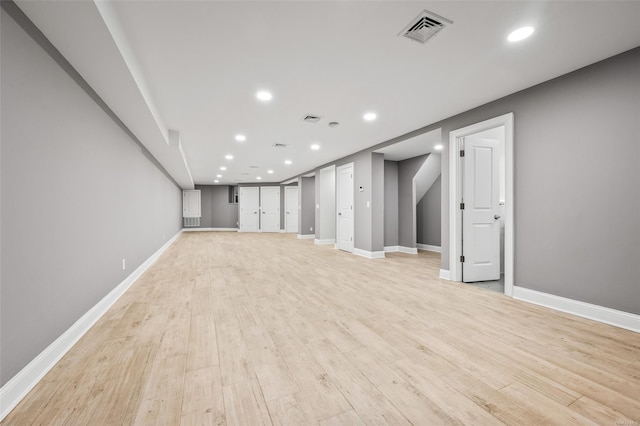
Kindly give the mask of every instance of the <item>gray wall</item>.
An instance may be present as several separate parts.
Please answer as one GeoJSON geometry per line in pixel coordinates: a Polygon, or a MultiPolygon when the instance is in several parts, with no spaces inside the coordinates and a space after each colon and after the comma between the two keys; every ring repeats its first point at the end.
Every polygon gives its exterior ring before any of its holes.
{"type": "Polygon", "coordinates": [[[337,167],[352,162],[354,163],[354,247],[366,251],[381,251],[384,237],[383,227],[372,228],[372,222],[380,222],[384,207],[383,203],[384,197],[382,184],[378,183],[380,186],[373,190],[372,185],[374,180],[371,172],[375,161],[375,170],[383,170],[383,159],[377,154],[375,158],[371,150],[356,153],[315,169],[316,176],[321,169],[333,164],[337,167]],[[372,204],[369,208],[366,204],[367,200],[372,204]],[[359,186],[363,186],[363,191],[359,192],[359,186]],[[374,199],[377,203],[371,203],[374,199]]]}
{"type": "Polygon", "coordinates": [[[417,243],[436,246],[441,246],[441,176],[439,176],[417,205],[416,209],[417,223],[417,243]]]}
{"type": "Polygon", "coordinates": [[[398,221],[399,225],[398,230],[398,245],[405,247],[412,248],[416,248],[416,231],[414,226],[416,211],[416,201],[413,197],[413,179],[416,174],[428,156],[429,155],[423,155],[398,162],[398,221]]]}
{"type": "Polygon", "coordinates": [[[201,190],[201,217],[200,228],[238,228],[238,204],[229,203],[229,186],[225,185],[196,185],[195,188],[201,190]]]}
{"type": "MultiPolygon", "coordinates": [[[[515,285],[640,315],[640,261],[640,142],[640,47],[424,128],[423,132],[442,126],[443,136],[456,129],[511,112],[515,115],[514,165],[515,197],[515,285]]],[[[449,198],[449,150],[446,144],[442,154],[442,269],[449,269],[449,198]]]]}
{"type": "Polygon", "coordinates": [[[317,184],[315,186],[315,200],[316,205],[315,226],[315,231],[316,239],[325,240],[335,240],[336,234],[336,173],[335,166],[325,170],[320,169],[316,171],[317,184]]]}
{"type": "Polygon", "coordinates": [[[302,177],[300,180],[300,198],[299,202],[301,207],[299,221],[300,225],[298,233],[302,235],[314,235],[315,231],[315,223],[316,219],[315,208],[315,177],[302,177]]]}
{"type": "Polygon", "coordinates": [[[371,185],[372,189],[371,200],[371,213],[372,217],[371,221],[372,225],[371,236],[372,234],[371,251],[384,251],[384,209],[385,205],[384,198],[384,155],[380,153],[372,153],[372,178],[371,185]]]}
{"type": "Polygon", "coordinates": [[[1,159],[1,233],[0,372],[0,386],[4,384],[122,281],[137,267],[181,229],[181,190],[144,156],[140,148],[123,131],[3,10],[1,16],[1,159]],[[123,257],[128,268],[122,270],[123,257]]]}
{"type": "Polygon", "coordinates": [[[398,162],[394,161],[384,161],[384,246],[399,246],[398,237],[398,162]]]}

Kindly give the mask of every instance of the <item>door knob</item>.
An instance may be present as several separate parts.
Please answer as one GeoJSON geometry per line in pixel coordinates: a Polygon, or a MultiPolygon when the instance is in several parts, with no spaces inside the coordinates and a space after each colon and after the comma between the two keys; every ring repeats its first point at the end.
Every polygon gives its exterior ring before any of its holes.
{"type": "Polygon", "coordinates": [[[499,215],[494,215],[494,219],[497,220],[501,218],[501,216],[499,215]]]}
{"type": "Polygon", "coordinates": [[[341,212],[339,212],[338,215],[341,216],[341,212]]]}

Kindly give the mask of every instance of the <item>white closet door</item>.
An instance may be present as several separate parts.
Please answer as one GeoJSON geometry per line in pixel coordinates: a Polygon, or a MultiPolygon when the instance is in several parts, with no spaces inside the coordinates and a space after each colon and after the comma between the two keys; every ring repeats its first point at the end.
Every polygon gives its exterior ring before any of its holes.
{"type": "Polygon", "coordinates": [[[257,232],[260,230],[259,199],[259,187],[242,187],[240,190],[239,203],[240,217],[239,219],[241,232],[257,232]]]}
{"type": "Polygon", "coordinates": [[[298,233],[298,211],[299,199],[298,195],[299,189],[298,187],[285,187],[285,226],[286,232],[291,233],[298,233]]]}
{"type": "Polygon", "coordinates": [[[349,252],[353,252],[354,246],[354,212],[353,208],[354,200],[353,175],[353,162],[349,164],[339,167],[337,173],[337,248],[349,252]]]}
{"type": "Polygon", "coordinates": [[[280,232],[280,187],[260,187],[261,209],[261,232],[280,232]]]}

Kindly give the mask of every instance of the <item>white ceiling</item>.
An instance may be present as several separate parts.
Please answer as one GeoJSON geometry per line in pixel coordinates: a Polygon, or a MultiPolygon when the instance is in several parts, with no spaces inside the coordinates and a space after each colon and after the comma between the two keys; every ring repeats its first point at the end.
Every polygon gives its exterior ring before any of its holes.
{"type": "Polygon", "coordinates": [[[436,129],[384,147],[376,150],[373,152],[385,154],[383,159],[393,161],[400,161],[433,152],[436,146],[442,143],[441,129],[436,129]]]}
{"type": "Polygon", "coordinates": [[[382,1],[280,2],[158,1],[82,2],[22,0],[17,3],[183,187],[213,183],[216,173],[224,174],[220,183],[253,182],[259,174],[266,181],[280,182],[328,162],[640,45],[640,2],[523,2],[422,2],[382,1]],[[455,22],[424,45],[396,36],[424,8],[455,22]],[[536,27],[533,37],[514,45],[505,40],[510,31],[527,24],[536,27]],[[273,92],[271,103],[260,103],[254,96],[259,88],[273,92]],[[308,113],[326,117],[317,124],[304,123],[300,119],[308,113]],[[168,129],[179,131],[181,144],[169,145],[168,129]],[[379,119],[365,123],[362,114],[374,110],[379,119]],[[233,140],[238,132],[248,136],[243,144],[233,140]],[[341,122],[338,128],[327,127],[329,120],[341,122]],[[273,143],[289,144],[285,149],[272,148],[273,143]],[[320,151],[309,150],[311,143],[319,143],[320,151]],[[234,154],[234,160],[225,160],[225,154],[234,154]],[[286,167],[283,160],[290,159],[294,163],[286,167]]]}

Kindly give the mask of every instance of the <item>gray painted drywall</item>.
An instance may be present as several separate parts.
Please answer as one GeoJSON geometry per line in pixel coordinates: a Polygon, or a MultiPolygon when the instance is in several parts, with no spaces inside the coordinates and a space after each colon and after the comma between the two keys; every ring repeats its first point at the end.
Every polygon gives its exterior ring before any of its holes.
{"type": "Polygon", "coordinates": [[[424,196],[419,202],[416,209],[417,221],[417,243],[436,246],[441,246],[441,176],[439,176],[424,196]]]}
{"type": "MultiPolygon", "coordinates": [[[[426,127],[422,131],[440,127],[445,135],[454,130],[513,111],[515,119],[514,142],[515,285],[640,315],[640,261],[640,142],[640,47],[426,127]]],[[[446,142],[442,155],[442,269],[449,269],[449,148],[446,142]]]]}
{"type": "Polygon", "coordinates": [[[315,231],[316,239],[323,240],[335,240],[336,234],[336,174],[335,166],[331,166],[316,171],[317,183],[315,186],[316,206],[315,225],[315,231]]]}
{"type": "MultiPolygon", "coordinates": [[[[354,247],[366,251],[372,251],[375,242],[377,248],[383,241],[384,232],[383,227],[372,229],[372,217],[377,216],[374,221],[378,222],[380,213],[377,210],[383,211],[384,206],[381,202],[385,196],[377,191],[383,191],[382,187],[372,192],[372,168],[374,160],[377,163],[384,160],[374,158],[371,151],[362,151],[324,165],[314,170],[317,176],[321,169],[333,165],[337,167],[353,162],[354,170],[354,247]],[[373,208],[367,206],[367,201],[371,202],[373,198],[377,201],[373,208]],[[359,186],[363,186],[363,191],[359,191],[359,186]],[[377,212],[372,214],[373,210],[377,212]],[[371,196],[375,193],[375,197],[371,196]]],[[[383,170],[383,166],[376,166],[376,169],[383,170]]],[[[317,226],[319,221],[315,221],[317,226]]]]}
{"type": "Polygon", "coordinates": [[[299,202],[301,207],[300,214],[300,223],[299,234],[304,235],[315,235],[315,215],[316,217],[315,208],[315,177],[302,177],[300,180],[300,198],[299,202]]]}
{"type": "Polygon", "coordinates": [[[398,246],[398,187],[398,162],[394,161],[384,161],[384,246],[398,246]]]}
{"type": "Polygon", "coordinates": [[[372,238],[371,245],[371,252],[383,251],[384,247],[384,185],[384,155],[381,153],[372,153],[372,173],[371,184],[372,190],[371,199],[371,234],[372,238]]]}
{"type": "Polygon", "coordinates": [[[429,155],[424,155],[398,162],[398,245],[410,248],[416,248],[416,236],[415,223],[416,205],[413,194],[413,179],[416,174],[429,155]]]}
{"type": "Polygon", "coordinates": [[[1,15],[1,148],[1,245],[0,358],[0,386],[4,384],[122,281],[137,267],[181,229],[181,190],[155,166],[122,128],[44,51],[2,10],[1,15]],[[126,259],[126,270],[122,269],[122,258],[126,259]]]}
{"type": "Polygon", "coordinates": [[[195,188],[201,190],[201,217],[200,228],[238,228],[238,203],[229,203],[229,186],[225,185],[196,185],[195,188]]]}

